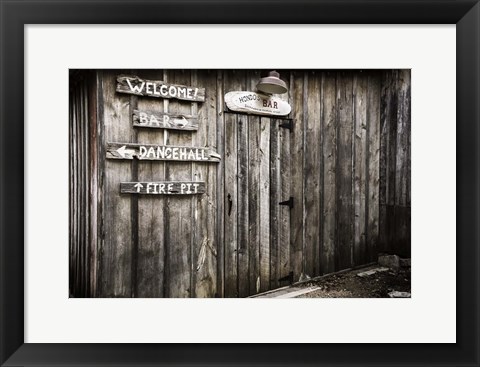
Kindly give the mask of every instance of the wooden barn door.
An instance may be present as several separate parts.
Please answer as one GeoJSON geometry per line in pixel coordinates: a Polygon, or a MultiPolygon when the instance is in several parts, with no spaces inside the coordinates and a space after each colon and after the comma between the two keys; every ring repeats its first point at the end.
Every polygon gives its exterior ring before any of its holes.
{"type": "Polygon", "coordinates": [[[290,168],[290,120],[230,113],[225,113],[225,140],[224,209],[224,281],[225,297],[244,297],[288,284],[278,279],[288,278],[291,270],[290,252],[290,212],[289,199],[291,195],[290,168]]]}

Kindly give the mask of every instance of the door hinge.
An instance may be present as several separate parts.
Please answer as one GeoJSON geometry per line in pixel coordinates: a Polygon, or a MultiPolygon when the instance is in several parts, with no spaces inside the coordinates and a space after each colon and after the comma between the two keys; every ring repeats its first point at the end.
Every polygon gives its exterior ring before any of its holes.
{"type": "Polygon", "coordinates": [[[292,131],[293,129],[293,120],[291,119],[287,119],[289,120],[285,120],[287,121],[280,124],[279,125],[280,128],[284,128],[289,130],[292,131]]]}
{"type": "Polygon", "coordinates": [[[279,205],[284,205],[289,207],[290,209],[293,208],[294,199],[295,198],[291,197],[287,200],[279,203],[279,205]]]}

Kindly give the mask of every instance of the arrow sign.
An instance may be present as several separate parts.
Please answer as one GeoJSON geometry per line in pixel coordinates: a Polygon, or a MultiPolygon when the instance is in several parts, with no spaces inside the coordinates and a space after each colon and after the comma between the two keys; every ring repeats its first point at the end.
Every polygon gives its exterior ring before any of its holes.
{"type": "Polygon", "coordinates": [[[174,130],[198,130],[198,117],[189,115],[173,114],[162,112],[157,112],[134,110],[132,116],[133,126],[137,127],[148,128],[173,129],[174,130]]]}
{"type": "Polygon", "coordinates": [[[120,189],[121,193],[139,194],[162,195],[192,195],[205,193],[205,182],[191,181],[184,182],[178,181],[164,181],[162,182],[122,182],[120,185],[120,189]]]}
{"type": "Polygon", "coordinates": [[[111,159],[132,159],[166,161],[189,161],[212,162],[219,162],[221,159],[220,155],[207,147],[172,146],[166,146],[147,144],[125,143],[114,143],[108,142],[106,149],[106,158],[111,159]]]}
{"type": "Polygon", "coordinates": [[[137,193],[139,193],[144,186],[140,183],[138,183],[133,186],[136,188],[137,188],[137,193]]]}
{"type": "Polygon", "coordinates": [[[125,145],[118,149],[117,148],[117,152],[122,158],[127,159],[132,159],[135,152],[135,150],[127,149],[126,145],[125,145]]]}

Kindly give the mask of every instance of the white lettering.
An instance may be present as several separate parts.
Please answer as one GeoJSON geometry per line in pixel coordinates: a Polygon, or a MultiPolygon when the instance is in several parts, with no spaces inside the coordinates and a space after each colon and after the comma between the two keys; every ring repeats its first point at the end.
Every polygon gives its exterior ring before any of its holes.
{"type": "Polygon", "coordinates": [[[183,94],[184,99],[185,98],[187,97],[186,92],[186,88],[182,87],[179,87],[178,90],[178,97],[181,97],[183,94]]]}
{"type": "Polygon", "coordinates": [[[172,158],[176,160],[178,159],[178,148],[172,148],[172,158]]]}
{"type": "Polygon", "coordinates": [[[156,124],[154,125],[159,126],[159,122],[155,116],[155,115],[152,114],[150,119],[149,124],[151,125],[156,124]]]}
{"type": "Polygon", "coordinates": [[[194,183],[193,185],[194,189],[194,193],[197,193],[198,191],[199,184],[198,183],[194,183]]]}
{"type": "Polygon", "coordinates": [[[146,113],[142,112],[140,112],[139,117],[139,123],[142,124],[147,124],[148,122],[148,115],[146,113]]]}
{"type": "Polygon", "coordinates": [[[152,91],[152,84],[151,82],[147,82],[146,85],[146,93],[150,94],[154,93],[152,91]]]}
{"type": "Polygon", "coordinates": [[[129,79],[127,79],[127,82],[130,88],[130,91],[137,93],[141,93],[144,87],[145,83],[146,82],[142,82],[141,85],[137,85],[133,86],[132,85],[129,79]]]}
{"type": "Polygon", "coordinates": [[[151,155],[151,158],[155,158],[156,157],[155,150],[153,147],[150,147],[148,151],[148,154],[147,155],[149,159],[151,155]]]}
{"type": "Polygon", "coordinates": [[[167,115],[165,115],[164,114],[163,119],[164,126],[171,126],[170,121],[170,117],[167,115]]]}
{"type": "Polygon", "coordinates": [[[177,93],[177,88],[176,90],[175,86],[170,86],[168,90],[169,95],[172,97],[176,97],[177,93]]]}
{"type": "Polygon", "coordinates": [[[140,157],[143,158],[146,156],[147,152],[147,148],[143,146],[140,146],[140,157]]]}
{"type": "Polygon", "coordinates": [[[159,147],[161,146],[157,147],[157,158],[161,158],[164,159],[165,157],[165,147],[159,147]]]}
{"type": "Polygon", "coordinates": [[[167,88],[167,86],[165,85],[161,85],[160,90],[161,95],[166,96],[168,95],[167,88]]]}

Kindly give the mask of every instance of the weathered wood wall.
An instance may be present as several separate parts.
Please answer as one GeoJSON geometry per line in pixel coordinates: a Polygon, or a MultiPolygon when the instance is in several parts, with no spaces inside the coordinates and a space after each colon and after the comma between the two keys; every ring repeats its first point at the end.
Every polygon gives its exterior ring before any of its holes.
{"type": "MultiPolygon", "coordinates": [[[[91,131],[86,145],[91,151],[94,182],[90,183],[90,196],[71,199],[71,217],[84,216],[81,206],[89,205],[86,198],[95,195],[91,205],[98,235],[79,239],[82,229],[71,223],[71,269],[76,269],[78,247],[90,248],[90,267],[80,271],[91,286],[81,294],[102,297],[243,297],[280,286],[307,276],[311,277],[375,261],[379,251],[409,254],[410,158],[410,71],[280,71],[290,91],[282,97],[292,105],[292,130],[282,127],[290,120],[225,112],[223,95],[232,90],[254,90],[261,72],[253,70],[105,70],[96,72],[93,89],[96,94],[89,99],[96,112],[89,124],[91,131]],[[221,163],[105,160],[106,142],[124,142],[165,145],[208,147],[220,154],[221,163]],[[205,102],[194,102],[116,93],[116,79],[119,74],[135,75],[144,79],[205,88],[205,102]],[[120,182],[179,181],[204,181],[206,193],[198,195],[133,195],[120,193],[120,182]],[[132,118],[136,110],[198,116],[198,130],[186,131],[133,127],[132,118]],[[293,198],[293,208],[278,204],[293,198]]],[[[71,156],[72,194],[85,178],[79,178],[84,152],[72,141],[71,156]]],[[[71,133],[78,124],[75,112],[83,102],[73,98],[71,102],[71,133]]],[[[76,289],[76,272],[71,270],[71,286],[76,289]]]]}
{"type": "Polygon", "coordinates": [[[381,118],[381,136],[380,173],[380,235],[379,239],[381,252],[394,253],[410,258],[411,245],[411,121],[411,75],[410,70],[391,70],[382,73],[381,118]]]}

